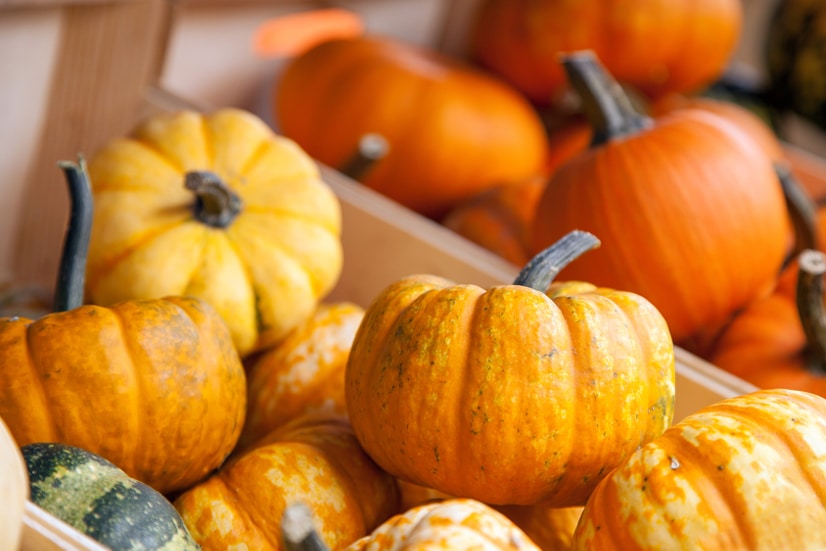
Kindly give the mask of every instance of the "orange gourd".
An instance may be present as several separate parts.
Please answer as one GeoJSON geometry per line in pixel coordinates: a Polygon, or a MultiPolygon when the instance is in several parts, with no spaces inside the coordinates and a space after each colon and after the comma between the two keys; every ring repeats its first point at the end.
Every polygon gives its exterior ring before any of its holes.
{"type": "Polygon", "coordinates": [[[738,42],[743,22],[743,10],[740,0],[636,0],[632,2],[596,0],[487,0],[482,2],[471,26],[470,55],[482,65],[510,82],[538,104],[559,103],[565,95],[567,88],[565,75],[558,65],[558,55],[586,49],[593,50],[604,62],[608,70],[623,83],[637,88],[649,97],[658,97],[669,92],[688,92],[697,90],[721,76],[738,42]]]}
{"type": "Polygon", "coordinates": [[[345,415],[347,411],[344,394],[344,373],[352,341],[364,315],[363,308],[348,302],[321,304],[311,317],[291,332],[282,342],[256,357],[248,369],[248,409],[245,423],[238,446],[244,448],[286,422],[301,415],[324,412],[345,415]]]}
{"type": "Polygon", "coordinates": [[[810,392],[826,397],[826,332],[823,287],[823,278],[826,273],[826,254],[810,249],[802,252],[781,281],[781,285],[771,295],[755,301],[735,317],[716,340],[713,351],[709,355],[709,362],[761,388],[785,388],[810,392]],[[787,280],[794,278],[796,273],[796,285],[790,288],[787,280]]]}
{"type": "Polygon", "coordinates": [[[210,478],[182,494],[173,502],[193,537],[205,551],[244,548],[260,551],[283,549],[279,520],[287,506],[296,500],[305,503],[313,509],[320,534],[333,550],[341,549],[367,534],[396,512],[398,507],[398,491],[394,479],[377,467],[359,446],[348,423],[341,417],[318,414],[298,417],[283,425],[231,460],[210,478]]]}
{"type": "Polygon", "coordinates": [[[561,277],[589,281],[598,285],[628,290],[646,296],[666,318],[675,342],[680,344],[698,331],[721,326],[737,310],[770,289],[781,268],[789,246],[790,224],[783,193],[772,163],[760,147],[733,123],[701,109],[680,109],[655,119],[640,114],[630,105],[619,86],[591,52],[579,52],[563,59],[593,127],[594,142],[586,152],[569,160],[552,174],[537,207],[532,234],[533,251],[538,251],[576,227],[598,235],[605,246],[566,268],[561,277]]]}
{"type": "Polygon", "coordinates": [[[181,490],[205,477],[226,459],[239,438],[246,407],[246,381],[243,367],[224,320],[206,302],[189,297],[123,301],[109,308],[82,304],[85,261],[92,216],[91,191],[83,165],[64,164],[72,197],[72,213],[55,294],[55,312],[34,320],[15,316],[0,319],[0,413],[19,446],[40,442],[56,442],[82,448],[104,457],[135,478],[163,493],[181,490]]]}
{"type": "Polygon", "coordinates": [[[346,397],[353,430],[367,453],[384,469],[398,478],[455,496],[468,497],[492,504],[531,504],[546,498],[551,506],[582,505],[598,480],[631,451],[660,433],[672,422],[674,395],[674,352],[667,326],[658,311],[641,296],[582,283],[549,284],[558,268],[599,242],[591,234],[573,232],[527,264],[514,284],[486,289],[429,275],[412,275],[390,284],[372,302],[353,342],[346,372],[346,397]]]}
{"type": "Polygon", "coordinates": [[[343,167],[356,151],[363,135],[378,134],[384,138],[390,149],[359,179],[364,185],[428,217],[439,218],[459,202],[492,187],[525,181],[541,170],[547,145],[543,127],[538,115],[520,94],[499,80],[440,53],[387,37],[368,36],[328,40],[291,60],[280,77],[273,108],[279,128],[319,161],[334,167],[343,167]]]}
{"type": "Polygon", "coordinates": [[[671,427],[662,435],[633,453],[596,487],[584,509],[574,536],[573,551],[691,549],[774,551],[780,549],[813,550],[826,548],[826,461],[823,444],[826,439],[826,399],[810,393],[778,389],[766,389],[720,401],[686,417],[671,427]]]}

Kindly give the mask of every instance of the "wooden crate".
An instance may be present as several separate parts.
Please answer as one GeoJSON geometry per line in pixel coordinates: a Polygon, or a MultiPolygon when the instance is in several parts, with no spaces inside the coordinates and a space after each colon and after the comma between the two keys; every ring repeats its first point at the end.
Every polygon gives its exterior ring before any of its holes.
{"type": "MultiPolygon", "coordinates": [[[[5,201],[0,207],[0,280],[34,281],[51,287],[67,218],[68,198],[53,190],[65,188],[56,161],[73,158],[80,152],[91,152],[111,137],[125,133],[138,119],[154,111],[188,106],[210,109],[222,100],[196,98],[189,104],[167,87],[188,81],[184,70],[167,71],[182,64],[179,31],[187,14],[226,13],[228,2],[217,0],[0,0],[0,52],[14,52],[14,45],[31,44],[32,36],[15,38],[15,29],[26,28],[42,46],[33,53],[42,63],[32,63],[29,56],[0,54],[0,67],[16,77],[7,80],[32,91],[17,97],[0,90],[0,105],[13,123],[0,132],[2,141],[17,145],[0,157],[0,168],[13,176],[1,185],[5,201]]],[[[327,300],[348,300],[366,306],[380,289],[400,276],[424,272],[485,286],[512,281],[518,269],[500,258],[323,166],[324,177],[339,197],[343,211],[344,268],[341,279],[327,300]]],[[[752,391],[754,387],[677,348],[677,419],[718,400],[752,391]]],[[[30,503],[26,511],[22,549],[34,551],[62,549],[101,550],[101,546],[30,503]]],[[[436,20],[417,39],[448,50],[457,48],[456,35],[474,2],[430,0],[425,3],[436,20]]],[[[788,150],[799,176],[809,185],[826,189],[826,162],[791,145],[788,150]]],[[[330,2],[267,0],[236,0],[232,10],[286,11],[326,5],[330,2]]],[[[380,0],[353,0],[336,3],[378,10],[380,0]]],[[[390,4],[403,5],[399,0],[384,0],[383,10],[390,4]]]]}

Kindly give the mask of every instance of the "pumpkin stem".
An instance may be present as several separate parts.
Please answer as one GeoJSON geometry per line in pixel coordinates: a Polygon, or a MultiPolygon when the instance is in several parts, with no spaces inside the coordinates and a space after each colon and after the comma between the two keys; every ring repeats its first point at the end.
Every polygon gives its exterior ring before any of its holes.
{"type": "Polygon", "coordinates": [[[287,506],[282,516],[281,523],[282,536],[286,551],[331,551],[316,530],[313,522],[312,513],[307,505],[301,502],[296,502],[287,506]]]}
{"type": "Polygon", "coordinates": [[[599,61],[593,51],[587,50],[564,55],[561,62],[571,85],[582,101],[582,109],[592,128],[591,147],[596,146],[618,138],[635,134],[653,124],[652,118],[642,114],[635,108],[627,95],[620,85],[599,61]]]}
{"type": "Polygon", "coordinates": [[[805,250],[798,257],[799,268],[796,293],[797,307],[800,318],[807,340],[807,351],[810,356],[807,366],[810,371],[826,376],[826,310],[823,297],[823,280],[826,273],[826,254],[817,250],[805,250]]]}
{"type": "Polygon", "coordinates": [[[781,163],[775,163],[774,168],[780,182],[793,227],[794,235],[794,248],[784,265],[784,267],[793,259],[798,257],[802,251],[808,249],[819,250],[817,227],[817,206],[797,180],[789,167],[781,163]]]}
{"type": "Polygon", "coordinates": [[[196,201],[194,209],[195,218],[203,223],[216,228],[227,228],[242,210],[242,202],[239,196],[230,189],[217,174],[209,171],[188,171],[185,177],[185,187],[196,194],[196,201]]]}
{"type": "Polygon", "coordinates": [[[62,251],[52,309],[57,312],[67,311],[82,306],[84,298],[85,274],[93,217],[93,197],[84,158],[79,157],[78,162],[62,161],[57,164],[63,171],[68,185],[70,198],[70,217],[62,251]]]}
{"type": "Polygon", "coordinates": [[[584,253],[599,246],[600,242],[598,238],[588,232],[580,230],[573,230],[533,257],[519,273],[514,281],[515,285],[527,286],[544,293],[553,280],[564,267],[584,253]]]}
{"type": "Polygon", "coordinates": [[[345,161],[338,171],[356,181],[360,181],[373,166],[380,160],[385,157],[389,149],[389,144],[385,138],[381,135],[376,133],[367,133],[362,136],[359,141],[356,150],[349,159],[345,161]]]}

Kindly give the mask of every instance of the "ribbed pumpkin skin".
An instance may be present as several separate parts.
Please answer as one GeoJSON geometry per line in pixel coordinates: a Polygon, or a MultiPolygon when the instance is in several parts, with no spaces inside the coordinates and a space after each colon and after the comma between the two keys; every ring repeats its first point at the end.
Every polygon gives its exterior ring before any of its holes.
{"type": "Polygon", "coordinates": [[[343,418],[326,416],[303,416],[287,423],[260,440],[253,448],[235,457],[212,477],[187,491],[177,498],[174,503],[195,539],[205,551],[227,549],[236,546],[263,551],[283,548],[279,521],[287,505],[297,500],[303,501],[313,511],[316,528],[324,541],[334,550],[341,549],[369,532],[397,511],[399,495],[394,479],[375,465],[360,447],[349,425],[343,418]]]}
{"type": "Polygon", "coordinates": [[[566,80],[557,60],[560,53],[584,49],[593,49],[612,74],[623,83],[632,85],[653,98],[669,92],[689,92],[701,88],[721,75],[739,39],[743,17],[741,0],[583,0],[575,2],[564,0],[487,0],[481,4],[472,28],[470,47],[472,57],[510,82],[538,104],[558,102],[564,94],[566,80]]]}
{"type": "Polygon", "coordinates": [[[324,412],[347,415],[344,386],[344,375],[349,352],[358,327],[364,317],[364,309],[352,303],[340,302],[320,305],[312,317],[292,331],[283,341],[257,358],[248,370],[248,410],[239,446],[246,447],[288,421],[301,415],[324,412]]]}
{"type": "Polygon", "coordinates": [[[826,439],[826,400],[816,395],[788,390],[762,390],[754,393],[719,402],[685,418],[633,454],[616,470],[598,485],[586,506],[574,537],[574,550],[590,551],[615,550],[697,549],[774,551],[780,549],[811,550],[826,548],[826,455],[823,444],[826,439]]]}
{"type": "Polygon", "coordinates": [[[51,443],[36,443],[24,446],[22,450],[29,473],[32,501],[43,509],[109,548],[114,550],[151,549],[158,551],[195,551],[200,548],[192,539],[180,517],[172,505],[163,495],[133,478],[103,458],[79,448],[51,443]]]}
{"type": "Polygon", "coordinates": [[[111,461],[133,477],[164,493],[188,487],[219,466],[238,441],[246,409],[246,384],[244,370],[225,324],[215,311],[204,302],[193,298],[172,297],[148,301],[127,301],[108,308],[89,305],[45,316],[36,321],[19,318],[0,318],[0,413],[20,446],[38,442],[58,442],[86,449],[111,461]]]}
{"type": "Polygon", "coordinates": [[[96,208],[87,269],[88,301],[106,306],[123,300],[185,295],[203,298],[219,312],[229,326],[235,344],[242,356],[276,341],[309,316],[340,275],[342,263],[340,205],[329,187],[320,179],[317,165],[294,142],[276,135],[257,117],[236,109],[223,109],[207,115],[189,111],[155,116],[136,128],[129,137],[113,140],[94,155],[88,164],[96,208]],[[242,200],[241,212],[225,229],[208,225],[193,217],[196,196],[184,187],[185,173],[195,170],[212,170],[242,200]]]}
{"type": "Polygon", "coordinates": [[[587,291],[567,295],[564,286],[551,285],[547,295],[524,286],[504,285],[485,290],[474,285],[459,285],[431,275],[404,277],[386,288],[370,305],[352,347],[346,374],[346,395],[353,430],[366,451],[383,468],[399,478],[455,496],[469,497],[491,504],[531,504],[545,498],[556,506],[582,505],[596,482],[626,455],[661,432],[670,424],[674,410],[674,350],[664,320],[649,303],[637,295],[584,285],[587,291]]]}
{"type": "Polygon", "coordinates": [[[430,503],[415,507],[388,520],[370,534],[349,546],[346,551],[373,551],[403,549],[407,551],[422,550],[466,550],[475,549],[540,551],[538,547],[514,524],[502,514],[482,503],[468,499],[451,499],[446,501],[430,503]]]}
{"type": "Polygon", "coordinates": [[[560,277],[638,293],[650,300],[666,319],[676,344],[702,329],[721,325],[732,313],[770,289],[779,272],[787,250],[790,227],[782,191],[770,160],[754,140],[746,139],[740,130],[720,116],[694,109],[682,109],[656,119],[653,126],[634,135],[594,147],[559,168],[548,183],[538,205],[533,228],[533,251],[538,251],[573,229],[587,230],[600,238],[603,245],[562,270],[560,277]]]}
{"type": "Polygon", "coordinates": [[[22,537],[23,521],[26,500],[29,496],[29,488],[27,471],[19,448],[1,417],[0,420],[0,503],[3,503],[3,511],[0,515],[0,549],[7,549],[13,551],[18,549],[22,537]]]}
{"type": "Polygon", "coordinates": [[[281,74],[274,107],[280,129],[317,159],[333,167],[341,167],[356,151],[359,139],[366,133],[380,133],[389,143],[389,152],[359,181],[378,192],[426,216],[438,218],[462,200],[491,187],[523,181],[540,171],[547,146],[541,119],[524,98],[500,80],[434,52],[388,38],[360,37],[327,41],[295,59],[281,74]]]}

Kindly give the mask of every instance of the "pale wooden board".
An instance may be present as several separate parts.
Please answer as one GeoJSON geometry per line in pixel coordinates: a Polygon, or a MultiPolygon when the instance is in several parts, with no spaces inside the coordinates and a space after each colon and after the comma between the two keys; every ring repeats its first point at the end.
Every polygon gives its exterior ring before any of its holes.
{"type": "Polygon", "coordinates": [[[36,505],[29,501],[26,505],[20,551],[106,551],[107,547],[102,546],[96,541],[81,533],[69,525],[51,515],[36,505]]]}

